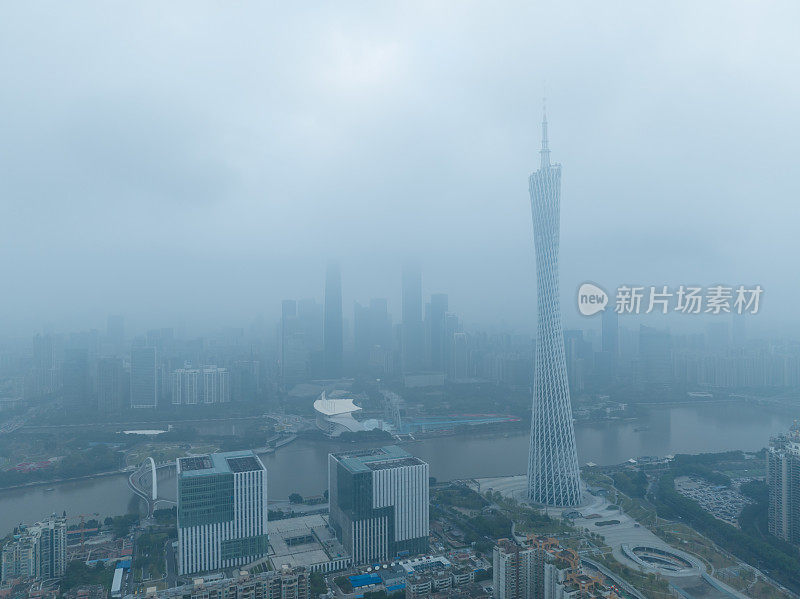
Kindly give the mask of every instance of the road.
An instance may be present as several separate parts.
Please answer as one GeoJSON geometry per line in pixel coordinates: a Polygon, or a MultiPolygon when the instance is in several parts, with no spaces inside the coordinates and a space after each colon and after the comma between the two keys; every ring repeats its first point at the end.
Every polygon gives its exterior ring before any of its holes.
{"type": "Polygon", "coordinates": [[[164,550],[166,565],[165,572],[165,576],[167,587],[170,588],[175,587],[177,582],[177,569],[176,554],[172,539],[167,539],[164,550]]]}

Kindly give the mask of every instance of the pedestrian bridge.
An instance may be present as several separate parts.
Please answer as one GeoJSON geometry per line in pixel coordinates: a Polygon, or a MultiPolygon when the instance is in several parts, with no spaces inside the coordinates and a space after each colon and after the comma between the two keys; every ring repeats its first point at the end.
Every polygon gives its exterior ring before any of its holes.
{"type": "Polygon", "coordinates": [[[159,478],[164,478],[169,477],[171,470],[175,468],[175,462],[168,462],[156,463],[152,457],[148,457],[135,471],[131,473],[128,480],[129,486],[133,492],[147,503],[148,507],[148,515],[152,515],[155,505],[159,501],[171,501],[158,498],[158,484],[159,478]]]}

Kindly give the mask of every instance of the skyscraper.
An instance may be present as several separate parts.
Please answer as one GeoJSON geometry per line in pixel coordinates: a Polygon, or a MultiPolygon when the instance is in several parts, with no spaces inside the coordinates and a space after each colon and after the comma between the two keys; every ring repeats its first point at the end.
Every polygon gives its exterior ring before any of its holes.
{"type": "Polygon", "coordinates": [[[341,274],[338,264],[331,262],[327,265],[325,285],[323,335],[323,365],[326,378],[340,378],[342,373],[343,339],[342,304],[341,274]]]}
{"type": "Polygon", "coordinates": [[[54,392],[57,389],[59,380],[59,370],[56,358],[56,341],[51,334],[40,335],[36,334],[33,340],[33,349],[32,392],[33,396],[37,397],[54,392]]]}
{"type": "Polygon", "coordinates": [[[769,491],[768,514],[768,529],[770,534],[796,544],[800,544],[800,431],[795,425],[788,435],[781,435],[771,439],[767,454],[767,475],[766,479],[769,491]]]}
{"type": "Polygon", "coordinates": [[[199,403],[200,391],[200,370],[191,368],[183,368],[175,370],[171,373],[172,387],[172,405],[195,405],[199,403]]]}
{"type": "Polygon", "coordinates": [[[203,394],[203,403],[207,404],[230,403],[230,375],[227,369],[223,368],[219,368],[215,365],[207,365],[202,368],[203,394]]]}
{"type": "Polygon", "coordinates": [[[377,449],[354,451],[329,455],[330,523],[344,547],[352,556],[355,564],[371,563],[377,560],[385,560],[405,555],[412,555],[426,552],[429,547],[429,465],[395,445],[377,449]]]}
{"type": "Polygon", "coordinates": [[[544,599],[543,585],[545,568],[544,553],[540,548],[533,546],[521,546],[507,539],[501,539],[493,550],[493,599],[544,599]]]}
{"type": "Polygon", "coordinates": [[[582,392],[584,388],[586,375],[591,358],[591,344],[584,339],[582,330],[564,330],[565,355],[569,388],[571,393],[577,393],[582,392]]]}
{"type": "Polygon", "coordinates": [[[131,353],[130,399],[132,408],[155,408],[157,404],[158,391],[157,382],[157,372],[156,349],[152,347],[133,347],[131,353]]]}
{"type": "Polygon", "coordinates": [[[610,382],[617,375],[617,365],[619,353],[619,331],[618,314],[613,307],[609,307],[601,313],[601,350],[597,365],[601,375],[606,382],[610,382]]]}
{"type": "Polygon", "coordinates": [[[448,298],[447,294],[438,293],[431,295],[430,302],[428,306],[427,323],[427,330],[429,349],[429,363],[431,371],[444,372],[445,368],[446,345],[448,341],[446,337],[446,317],[448,309],[448,298]]]}
{"type": "Polygon", "coordinates": [[[358,302],[354,302],[354,311],[353,326],[355,365],[359,372],[365,371],[369,361],[369,356],[372,345],[370,308],[362,305],[358,302]]]}
{"type": "Polygon", "coordinates": [[[409,262],[403,265],[402,276],[402,307],[401,346],[402,368],[404,373],[419,371],[423,369],[425,358],[425,335],[422,306],[422,278],[420,269],[418,264],[414,262],[409,262]]]}
{"type": "Polygon", "coordinates": [[[177,487],[178,565],[180,575],[239,566],[266,555],[268,550],[267,521],[267,472],[261,460],[251,451],[238,451],[177,459],[177,487]]]}
{"type": "Polygon", "coordinates": [[[530,176],[529,181],[536,259],[537,285],[537,339],[535,361],[530,450],[528,468],[528,495],[531,500],[541,504],[567,506],[576,505],[580,502],[581,488],[567,375],[559,295],[559,244],[561,164],[550,164],[546,114],[542,124],[541,167],[530,176]]]}
{"type": "Polygon", "coordinates": [[[82,348],[66,350],[64,360],[62,364],[62,380],[64,401],[67,406],[74,408],[86,408],[91,406],[90,390],[91,386],[89,374],[88,355],[86,350],[82,348]]]}
{"type": "Polygon", "coordinates": [[[66,518],[54,515],[29,527],[21,526],[18,534],[2,548],[0,572],[2,581],[7,582],[15,578],[52,579],[64,576],[67,564],[66,549],[66,518]]]}
{"type": "Polygon", "coordinates": [[[392,325],[388,310],[387,300],[383,298],[373,298],[367,307],[358,302],[354,302],[354,318],[353,322],[355,361],[356,368],[362,372],[375,369],[382,371],[385,360],[392,350],[392,325]]]}
{"type": "Polygon", "coordinates": [[[391,349],[392,343],[392,325],[391,318],[388,311],[388,300],[385,298],[372,298],[369,306],[370,314],[370,324],[371,342],[373,346],[379,346],[387,350],[391,349]]]}
{"type": "Polygon", "coordinates": [[[106,414],[118,414],[123,407],[124,387],[125,374],[123,368],[123,364],[121,358],[103,358],[98,361],[97,370],[97,406],[100,411],[106,414]]]}

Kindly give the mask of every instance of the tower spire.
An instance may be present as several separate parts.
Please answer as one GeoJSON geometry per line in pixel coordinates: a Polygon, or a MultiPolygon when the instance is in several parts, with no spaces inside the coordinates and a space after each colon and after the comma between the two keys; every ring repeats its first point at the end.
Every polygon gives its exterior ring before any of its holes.
{"type": "Polygon", "coordinates": [[[547,169],[550,165],[550,153],[548,141],[548,136],[546,108],[546,98],[542,98],[543,106],[542,136],[542,144],[540,152],[541,162],[541,169],[547,169]]]}

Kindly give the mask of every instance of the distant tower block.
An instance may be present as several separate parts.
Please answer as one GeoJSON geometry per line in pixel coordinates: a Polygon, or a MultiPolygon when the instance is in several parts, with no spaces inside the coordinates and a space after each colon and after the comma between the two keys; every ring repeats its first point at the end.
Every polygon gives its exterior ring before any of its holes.
{"type": "Polygon", "coordinates": [[[530,500],[541,504],[557,506],[574,506],[580,502],[581,488],[568,384],[559,296],[559,245],[561,164],[550,164],[546,113],[542,125],[541,167],[529,177],[529,181],[536,259],[537,285],[537,331],[530,449],[528,467],[528,495],[530,500]]]}

